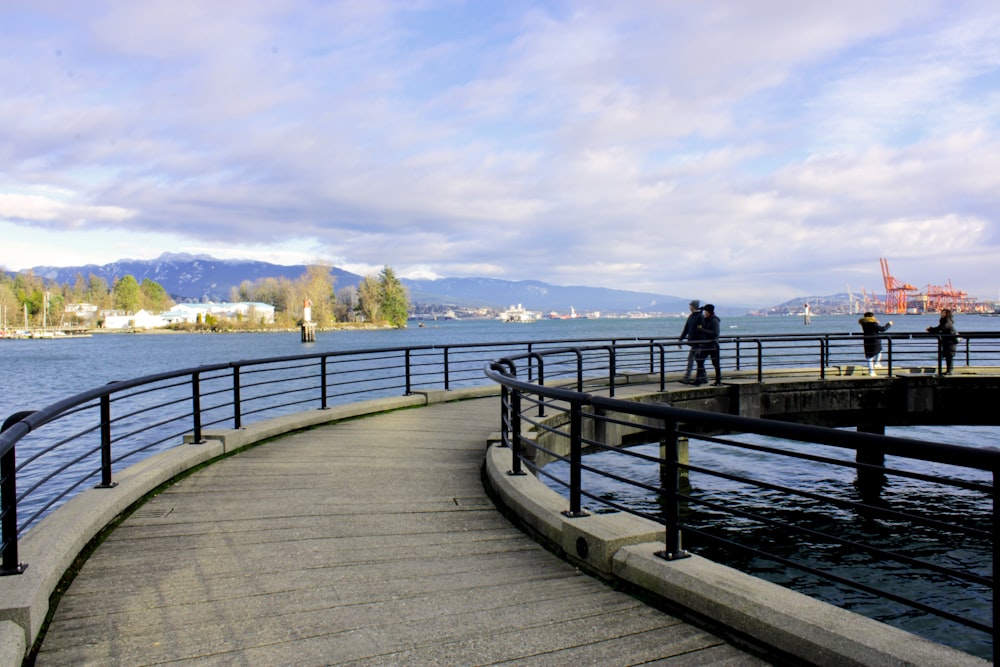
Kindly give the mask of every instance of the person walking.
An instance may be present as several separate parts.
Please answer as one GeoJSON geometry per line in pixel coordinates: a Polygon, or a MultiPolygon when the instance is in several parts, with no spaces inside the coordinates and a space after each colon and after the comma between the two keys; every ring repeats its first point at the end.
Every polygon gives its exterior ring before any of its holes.
{"type": "Polygon", "coordinates": [[[894,323],[890,320],[884,326],[876,319],[873,312],[864,312],[864,316],[859,321],[863,331],[864,337],[864,352],[868,363],[869,375],[876,376],[875,368],[882,368],[881,362],[882,346],[880,335],[889,329],[894,323]]]}
{"type": "Polygon", "coordinates": [[[697,374],[694,384],[699,385],[707,383],[707,373],[705,367],[706,358],[711,357],[715,373],[715,386],[721,386],[720,352],[719,341],[721,326],[721,321],[715,314],[715,306],[707,303],[703,308],[703,322],[697,328],[700,333],[698,337],[698,351],[696,356],[697,374]]]}
{"type": "Polygon", "coordinates": [[[698,347],[695,341],[698,326],[703,323],[704,319],[701,309],[699,300],[692,300],[689,304],[690,313],[678,340],[683,341],[687,340],[689,345],[689,353],[687,359],[685,372],[683,378],[679,381],[686,384],[694,383],[691,377],[695,362],[698,347]]]}
{"type": "Polygon", "coordinates": [[[942,309],[938,326],[927,327],[926,331],[930,333],[938,335],[939,347],[939,353],[938,370],[940,374],[940,359],[943,358],[946,364],[946,369],[943,375],[951,375],[953,371],[953,362],[957,347],[958,339],[958,335],[954,325],[952,309],[942,309]]]}

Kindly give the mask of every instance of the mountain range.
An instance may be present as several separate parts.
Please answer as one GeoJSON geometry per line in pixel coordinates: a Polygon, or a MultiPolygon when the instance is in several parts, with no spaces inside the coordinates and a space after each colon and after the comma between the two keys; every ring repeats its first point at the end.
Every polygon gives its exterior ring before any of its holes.
{"type": "MultiPolygon", "coordinates": [[[[568,312],[573,307],[579,311],[601,311],[608,314],[640,313],[687,313],[688,297],[581,286],[557,286],[538,281],[509,281],[490,278],[441,278],[432,280],[400,279],[409,290],[412,303],[427,306],[503,309],[519,303],[529,310],[568,312]]],[[[266,277],[297,279],[306,271],[306,265],[280,265],[250,260],[223,260],[203,255],[166,253],[153,260],[124,259],[110,264],[67,267],[36,266],[31,269],[34,275],[63,284],[73,284],[79,274],[86,278],[92,274],[112,284],[124,275],[132,275],[139,282],[147,278],[160,284],[174,300],[181,302],[227,301],[232,288],[245,281],[255,281],[266,277]]],[[[362,276],[334,267],[335,289],[360,283],[362,276]]]]}

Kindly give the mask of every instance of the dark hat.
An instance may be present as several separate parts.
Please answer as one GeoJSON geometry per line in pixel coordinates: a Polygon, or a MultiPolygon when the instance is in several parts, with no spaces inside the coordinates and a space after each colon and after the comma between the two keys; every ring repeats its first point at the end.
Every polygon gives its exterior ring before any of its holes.
{"type": "Polygon", "coordinates": [[[689,305],[694,308],[700,308],[700,301],[696,299],[691,301],[689,305]]]}
{"type": "Polygon", "coordinates": [[[715,308],[713,304],[707,304],[702,307],[702,310],[708,311],[709,312],[714,313],[715,308]]]}

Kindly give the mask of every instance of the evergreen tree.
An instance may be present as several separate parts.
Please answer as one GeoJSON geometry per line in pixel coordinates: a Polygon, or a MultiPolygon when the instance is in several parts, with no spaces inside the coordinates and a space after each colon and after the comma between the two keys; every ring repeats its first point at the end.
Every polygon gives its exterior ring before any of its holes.
{"type": "Polygon", "coordinates": [[[116,281],[112,290],[114,307],[127,313],[133,313],[140,309],[141,306],[142,296],[139,285],[135,278],[129,274],[116,281]]]}
{"type": "Polygon", "coordinates": [[[148,311],[158,313],[166,311],[175,303],[160,284],[145,277],[139,287],[141,294],[142,307],[148,311]]]}
{"type": "Polygon", "coordinates": [[[380,275],[381,314],[385,321],[398,328],[406,328],[409,308],[409,293],[396,276],[393,270],[386,264],[380,275]]]}

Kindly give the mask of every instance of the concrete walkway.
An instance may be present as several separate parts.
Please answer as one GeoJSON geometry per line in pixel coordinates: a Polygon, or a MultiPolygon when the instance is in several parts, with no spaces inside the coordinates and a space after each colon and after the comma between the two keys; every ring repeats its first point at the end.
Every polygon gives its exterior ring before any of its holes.
{"type": "Polygon", "coordinates": [[[579,572],[512,527],[491,505],[479,480],[486,438],[499,429],[497,398],[439,404],[367,417],[296,433],[215,463],[170,486],[123,522],[89,559],[60,602],[37,657],[37,665],[413,665],[756,665],[765,664],[699,629],[649,607],[579,572]]]}

